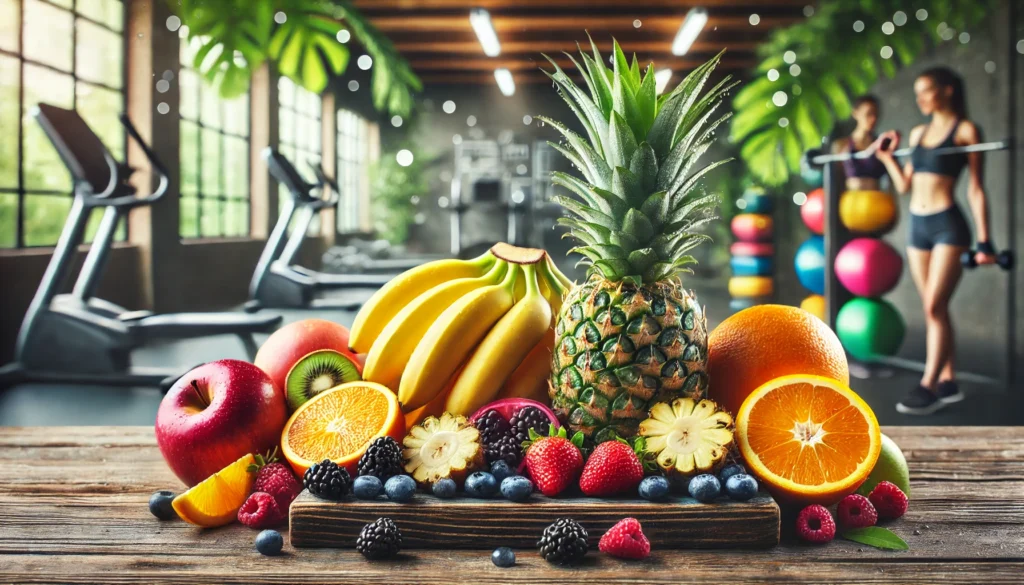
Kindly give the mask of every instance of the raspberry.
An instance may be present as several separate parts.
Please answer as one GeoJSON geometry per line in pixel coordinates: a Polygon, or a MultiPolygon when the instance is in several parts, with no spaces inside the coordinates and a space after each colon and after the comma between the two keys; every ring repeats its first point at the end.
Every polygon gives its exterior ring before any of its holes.
{"type": "Polygon", "coordinates": [[[281,463],[270,463],[260,469],[257,474],[254,484],[254,492],[263,492],[271,494],[275,499],[279,510],[283,512],[287,511],[291,503],[303,489],[302,485],[294,475],[289,467],[281,463]]]}
{"type": "Polygon", "coordinates": [[[835,523],[828,509],[820,505],[812,505],[803,509],[799,514],[796,521],[796,529],[798,537],[804,541],[818,544],[830,542],[834,538],[836,531],[835,523]]]}
{"type": "Polygon", "coordinates": [[[904,515],[908,508],[908,499],[905,493],[892,483],[887,481],[881,481],[870,494],[868,498],[877,510],[878,517],[882,519],[895,519],[904,515]]]}
{"type": "Polygon", "coordinates": [[[239,522],[251,528],[260,529],[272,527],[281,523],[285,518],[274,497],[269,493],[257,491],[251,494],[239,510],[238,515],[239,522]]]}
{"type": "Polygon", "coordinates": [[[842,499],[838,505],[836,514],[840,524],[844,528],[860,528],[872,526],[876,524],[878,516],[875,508],[867,498],[858,494],[851,494],[842,499]]]}
{"type": "Polygon", "coordinates": [[[641,525],[637,519],[629,517],[620,521],[605,533],[599,541],[599,550],[614,557],[629,559],[641,559],[649,556],[651,548],[650,542],[642,532],[641,525]]]}

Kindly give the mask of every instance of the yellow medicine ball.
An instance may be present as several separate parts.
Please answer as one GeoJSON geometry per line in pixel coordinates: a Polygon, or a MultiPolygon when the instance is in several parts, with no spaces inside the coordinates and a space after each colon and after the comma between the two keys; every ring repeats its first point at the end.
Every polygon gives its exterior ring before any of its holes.
{"type": "Polygon", "coordinates": [[[819,295],[810,295],[803,300],[800,305],[800,308],[814,315],[824,322],[825,319],[825,300],[823,296],[819,295]]]}
{"type": "Polygon", "coordinates": [[[773,295],[773,280],[771,277],[759,276],[735,276],[729,279],[728,287],[730,296],[737,298],[762,297],[773,295]]]}
{"type": "Polygon", "coordinates": [[[898,214],[898,210],[895,199],[889,194],[881,191],[854,190],[843,193],[839,202],[839,212],[840,220],[850,232],[872,234],[887,232],[895,225],[898,214]]]}

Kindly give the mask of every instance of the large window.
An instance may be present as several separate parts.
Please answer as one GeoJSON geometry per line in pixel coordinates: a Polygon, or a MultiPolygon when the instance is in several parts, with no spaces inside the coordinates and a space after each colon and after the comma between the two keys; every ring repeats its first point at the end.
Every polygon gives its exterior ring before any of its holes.
{"type": "MultiPolygon", "coordinates": [[[[124,158],[125,136],[117,115],[124,109],[124,5],[118,0],[0,0],[0,249],[55,245],[72,202],[71,177],[29,111],[40,102],[78,110],[116,158],[124,158]]],[[[102,213],[95,211],[85,237],[90,240],[102,213]]],[[[121,225],[118,238],[123,239],[125,227],[121,225]]]]}
{"type": "Polygon", "coordinates": [[[337,115],[337,180],[341,192],[337,215],[337,231],[342,232],[358,231],[361,227],[360,217],[363,211],[369,204],[369,186],[368,167],[378,156],[371,151],[378,143],[376,139],[376,125],[347,110],[338,110],[337,115]]]}
{"type": "MultiPolygon", "coordinates": [[[[279,150],[308,182],[315,182],[315,176],[310,169],[309,164],[319,164],[322,154],[322,102],[320,96],[294,84],[290,79],[280,75],[278,82],[279,120],[279,150]]],[[[320,231],[320,221],[317,215],[309,227],[308,235],[317,235],[320,231]]],[[[279,185],[279,207],[291,195],[284,186],[279,185]]]]}
{"type": "MultiPolygon", "coordinates": [[[[180,157],[181,189],[179,234],[184,238],[242,237],[250,235],[250,144],[249,95],[226,101],[191,68],[198,45],[183,38],[180,49],[180,157]]],[[[182,26],[182,36],[188,33],[182,26]]]]}

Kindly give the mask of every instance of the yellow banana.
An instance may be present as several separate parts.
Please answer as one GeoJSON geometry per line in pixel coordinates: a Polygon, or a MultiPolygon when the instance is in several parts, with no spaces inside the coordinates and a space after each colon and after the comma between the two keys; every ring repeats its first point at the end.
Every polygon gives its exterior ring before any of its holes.
{"type": "Polygon", "coordinates": [[[536,400],[543,402],[548,399],[548,380],[551,372],[552,356],[554,341],[554,330],[550,328],[539,343],[533,347],[522,362],[511,375],[498,395],[497,399],[512,398],[524,398],[536,400]]]}
{"type": "Polygon", "coordinates": [[[439,394],[427,404],[417,409],[405,414],[406,429],[419,424],[428,416],[433,416],[440,417],[443,413],[446,400],[448,395],[456,380],[461,373],[462,369],[458,369],[439,394]]]}
{"type": "Polygon", "coordinates": [[[406,412],[416,409],[435,398],[455,371],[498,320],[514,306],[514,286],[519,270],[517,266],[510,266],[503,281],[498,284],[474,290],[451,305],[431,324],[411,355],[400,382],[398,396],[406,412]]]}
{"type": "Polygon", "coordinates": [[[399,311],[380,333],[369,350],[363,372],[363,379],[381,384],[397,391],[402,375],[415,348],[428,329],[449,306],[474,290],[499,282],[509,268],[506,262],[498,260],[486,275],[476,278],[462,278],[440,284],[421,294],[399,311]]]}
{"type": "Polygon", "coordinates": [[[562,292],[566,292],[574,286],[574,282],[564,275],[558,268],[549,254],[545,254],[545,263],[541,268],[547,278],[558,281],[561,284],[562,292]]]}
{"type": "Polygon", "coordinates": [[[478,277],[485,273],[497,259],[488,252],[472,260],[447,259],[434,261],[411,269],[397,276],[376,292],[360,309],[351,328],[349,346],[358,353],[366,353],[384,328],[402,308],[421,294],[439,284],[456,279],[478,277]]]}
{"type": "Polygon", "coordinates": [[[554,266],[549,257],[544,262],[538,263],[539,280],[541,292],[550,305],[552,313],[557,316],[562,305],[564,296],[572,285],[564,286],[562,280],[558,277],[565,278],[554,266]]]}
{"type": "Polygon", "coordinates": [[[476,348],[451,391],[444,409],[454,414],[468,415],[494,398],[513,371],[520,365],[531,349],[543,339],[550,327],[552,315],[548,301],[540,294],[535,265],[521,266],[525,274],[526,292],[522,300],[516,303],[491,329],[476,348]]]}

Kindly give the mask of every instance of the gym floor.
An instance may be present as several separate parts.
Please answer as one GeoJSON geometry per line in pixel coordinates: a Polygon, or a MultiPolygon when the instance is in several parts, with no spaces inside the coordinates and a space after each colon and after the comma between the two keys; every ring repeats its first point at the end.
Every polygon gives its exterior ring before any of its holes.
{"type": "MultiPolygon", "coordinates": [[[[21,385],[0,393],[0,426],[62,425],[152,425],[162,395],[154,389],[48,385],[21,385]]],[[[1024,425],[1024,413],[1007,388],[979,384],[961,383],[967,400],[927,417],[902,415],[895,411],[895,404],[918,380],[917,373],[896,370],[888,377],[853,380],[851,385],[873,408],[882,425],[1024,425]]],[[[236,337],[224,336],[154,345],[135,353],[136,366],[186,367],[217,359],[228,358],[246,359],[244,352],[236,337]]],[[[703,281],[691,279],[688,283],[706,305],[711,329],[729,313],[727,293],[723,281],[703,281]]],[[[355,316],[352,311],[321,311],[314,316],[350,325],[355,316]]],[[[314,315],[308,311],[286,310],[280,312],[288,323],[314,315]]]]}

